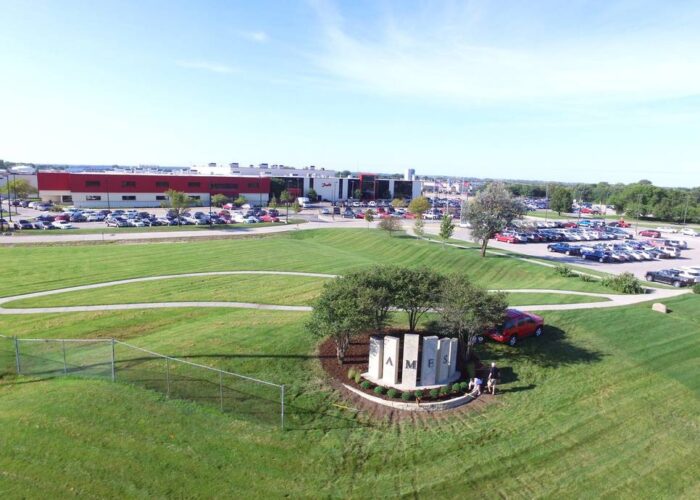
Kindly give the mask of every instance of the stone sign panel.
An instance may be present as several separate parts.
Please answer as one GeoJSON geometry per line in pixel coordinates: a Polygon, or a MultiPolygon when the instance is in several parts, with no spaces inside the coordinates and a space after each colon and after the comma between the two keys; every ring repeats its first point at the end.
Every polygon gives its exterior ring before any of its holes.
{"type": "Polygon", "coordinates": [[[404,334],[404,340],[402,365],[402,372],[401,383],[405,385],[416,386],[417,382],[418,368],[418,356],[420,335],[414,334],[404,334]]]}
{"type": "Polygon", "coordinates": [[[394,385],[398,383],[398,363],[400,362],[399,355],[399,345],[400,339],[392,336],[384,336],[383,361],[383,368],[382,381],[386,383],[394,385]]]}
{"type": "Polygon", "coordinates": [[[423,345],[421,357],[421,373],[420,382],[421,386],[435,385],[436,381],[437,346],[438,342],[438,337],[434,336],[423,337],[423,345]]]}
{"type": "Polygon", "coordinates": [[[369,350],[368,373],[370,377],[376,380],[381,379],[383,374],[383,338],[379,336],[371,336],[369,342],[369,350]]]}
{"type": "Polygon", "coordinates": [[[446,384],[449,378],[449,366],[451,346],[451,339],[447,338],[443,338],[438,340],[437,373],[436,379],[437,384],[446,384]]]}

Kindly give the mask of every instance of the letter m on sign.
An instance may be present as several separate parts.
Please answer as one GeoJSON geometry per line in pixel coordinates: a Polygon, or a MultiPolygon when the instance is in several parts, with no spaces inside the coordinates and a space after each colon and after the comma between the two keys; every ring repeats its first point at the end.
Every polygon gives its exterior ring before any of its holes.
{"type": "Polygon", "coordinates": [[[417,370],[417,360],[405,360],[405,368],[408,369],[412,369],[417,370]]]}

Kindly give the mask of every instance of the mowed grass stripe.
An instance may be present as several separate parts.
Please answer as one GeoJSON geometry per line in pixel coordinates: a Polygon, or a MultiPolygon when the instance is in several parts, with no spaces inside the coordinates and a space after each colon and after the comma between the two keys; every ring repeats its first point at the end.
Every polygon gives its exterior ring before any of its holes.
{"type": "Polygon", "coordinates": [[[303,271],[338,274],[376,264],[427,265],[445,272],[466,272],[478,282],[490,288],[556,288],[600,292],[604,290],[600,284],[557,276],[551,269],[507,256],[490,256],[482,259],[475,250],[445,247],[403,236],[390,237],[380,232],[357,229],[330,229],[293,232],[243,240],[194,241],[183,243],[155,243],[119,245],[91,245],[64,247],[38,246],[15,248],[0,248],[0,259],[4,263],[0,285],[0,296],[8,296],[37,291],[137,277],[194,272],[237,270],[303,271]]]}

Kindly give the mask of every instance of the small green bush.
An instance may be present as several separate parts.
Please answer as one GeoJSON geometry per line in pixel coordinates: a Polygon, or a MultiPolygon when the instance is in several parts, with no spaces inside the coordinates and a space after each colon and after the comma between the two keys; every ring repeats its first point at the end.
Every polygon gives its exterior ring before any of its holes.
{"type": "Polygon", "coordinates": [[[393,388],[390,388],[387,392],[387,396],[391,398],[397,398],[399,395],[399,391],[393,388]]]}
{"type": "Polygon", "coordinates": [[[374,388],[374,390],[375,394],[380,395],[384,394],[384,388],[380,386],[378,386],[374,388]]]}
{"type": "Polygon", "coordinates": [[[436,388],[430,390],[429,394],[432,399],[436,399],[439,397],[440,393],[440,391],[436,388]]]}
{"type": "Polygon", "coordinates": [[[700,284],[695,284],[692,289],[694,294],[700,294],[700,284]]]}
{"type": "Polygon", "coordinates": [[[645,292],[639,280],[630,272],[625,272],[615,276],[604,277],[601,282],[604,286],[612,289],[620,293],[627,294],[641,294],[645,292]]]}
{"type": "Polygon", "coordinates": [[[422,390],[416,390],[414,394],[416,398],[423,398],[424,396],[424,394],[422,390]]]}
{"type": "Polygon", "coordinates": [[[454,383],[451,388],[451,392],[454,394],[456,394],[460,392],[461,388],[459,383],[454,383]]]}
{"type": "Polygon", "coordinates": [[[361,388],[366,389],[370,389],[372,385],[370,381],[365,380],[360,384],[361,388]]]}
{"type": "Polygon", "coordinates": [[[401,394],[401,399],[406,402],[411,400],[412,399],[412,395],[410,391],[406,391],[401,394]]]}
{"type": "Polygon", "coordinates": [[[571,277],[575,275],[575,274],[570,267],[563,265],[557,265],[554,269],[555,273],[563,277],[571,277]]]}
{"type": "Polygon", "coordinates": [[[446,395],[450,393],[451,387],[448,385],[444,385],[446,386],[441,387],[439,392],[440,392],[441,395],[446,395]]]}
{"type": "Polygon", "coordinates": [[[468,390],[468,386],[469,386],[468,382],[464,381],[463,381],[459,383],[460,389],[463,392],[467,392],[468,390]]]}
{"type": "Polygon", "coordinates": [[[593,276],[586,274],[579,274],[579,277],[582,281],[587,282],[591,282],[595,281],[595,278],[593,276]]]}
{"type": "Polygon", "coordinates": [[[347,375],[348,379],[353,380],[354,380],[357,372],[356,371],[354,368],[350,368],[347,373],[347,375]]]}
{"type": "Polygon", "coordinates": [[[361,374],[359,372],[355,374],[354,378],[355,382],[359,384],[362,380],[361,374]]]}

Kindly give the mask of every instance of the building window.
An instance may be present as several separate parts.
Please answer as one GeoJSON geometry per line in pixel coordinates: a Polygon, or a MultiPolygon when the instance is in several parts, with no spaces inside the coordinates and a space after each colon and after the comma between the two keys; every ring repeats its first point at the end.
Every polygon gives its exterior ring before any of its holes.
{"type": "Polygon", "coordinates": [[[188,187],[191,188],[199,188],[201,185],[201,183],[199,182],[188,182],[188,187]]]}
{"type": "Polygon", "coordinates": [[[238,188],[238,184],[232,183],[211,183],[210,185],[210,189],[216,189],[229,190],[236,189],[238,188]]]}
{"type": "Polygon", "coordinates": [[[163,195],[157,195],[156,197],[156,201],[167,201],[167,196],[163,195]]]}
{"type": "Polygon", "coordinates": [[[169,182],[165,181],[156,181],[156,187],[159,188],[165,188],[165,189],[169,188],[169,182]]]}
{"type": "Polygon", "coordinates": [[[98,187],[101,185],[100,181],[85,181],[85,187],[98,187]]]}
{"type": "Polygon", "coordinates": [[[136,196],[130,195],[123,195],[122,198],[123,201],[134,201],[136,200],[136,196]]]}
{"type": "Polygon", "coordinates": [[[61,202],[64,203],[71,203],[73,202],[72,195],[62,195],[61,198],[61,202]]]}
{"type": "Polygon", "coordinates": [[[195,200],[199,200],[202,198],[198,195],[192,195],[191,194],[190,199],[195,200]]]}
{"type": "Polygon", "coordinates": [[[136,186],[136,182],[134,181],[122,181],[121,185],[125,188],[135,188],[136,186]]]}
{"type": "Polygon", "coordinates": [[[86,200],[89,201],[101,201],[101,196],[97,195],[86,195],[86,200]]]}

